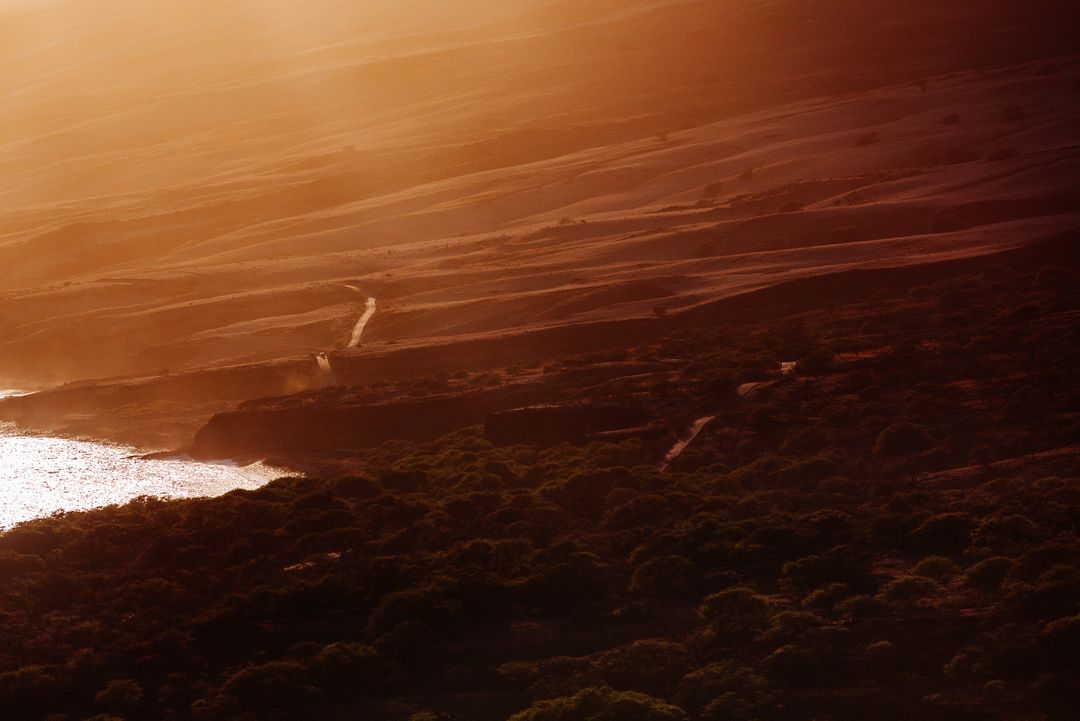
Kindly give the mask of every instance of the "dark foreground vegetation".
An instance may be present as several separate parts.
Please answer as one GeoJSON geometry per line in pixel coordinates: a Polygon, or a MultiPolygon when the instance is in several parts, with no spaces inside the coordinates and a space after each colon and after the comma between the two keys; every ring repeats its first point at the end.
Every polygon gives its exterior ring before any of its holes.
{"type": "Polygon", "coordinates": [[[705,410],[718,417],[666,474],[655,469],[664,444],[648,438],[552,447],[494,446],[472,427],[429,444],[388,443],[363,455],[363,470],[335,480],[288,480],[214,500],[138,503],[25,524],[0,538],[0,712],[11,719],[310,719],[582,721],[779,721],[811,719],[1029,720],[1074,718],[1080,675],[1080,377],[1080,294],[1073,270],[989,264],[972,273],[758,326],[684,330],[628,354],[622,361],[667,369],[596,391],[599,395],[647,393],[682,422],[705,410]],[[779,361],[799,359],[797,373],[779,380],[779,361]],[[756,380],[766,383],[740,399],[737,384],[756,380]]]}

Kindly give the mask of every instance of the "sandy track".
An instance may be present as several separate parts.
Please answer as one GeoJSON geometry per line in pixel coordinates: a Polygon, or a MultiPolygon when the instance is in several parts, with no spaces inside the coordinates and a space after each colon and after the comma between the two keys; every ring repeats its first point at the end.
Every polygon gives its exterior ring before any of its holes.
{"type": "MultiPolygon", "coordinates": [[[[365,310],[353,328],[348,346],[350,348],[357,348],[360,344],[365,329],[368,324],[375,314],[377,306],[376,298],[372,297],[368,297],[366,301],[365,310]]],[[[363,293],[354,286],[349,285],[345,286],[361,294],[363,293]]]]}
{"type": "Polygon", "coordinates": [[[710,415],[699,418],[693,423],[685,436],[681,439],[668,451],[659,467],[660,471],[666,471],[672,462],[680,456],[693,442],[708,424],[714,420],[715,416],[710,415]]]}
{"type": "MultiPolygon", "coordinates": [[[[660,471],[666,471],[674,460],[678,458],[697,438],[707,425],[716,419],[716,415],[708,415],[697,419],[690,427],[685,434],[668,452],[659,466],[660,471]]],[[[736,397],[741,398],[747,398],[755,395],[758,391],[775,383],[775,381],[756,381],[739,384],[736,389],[736,397]]],[[[796,366],[796,362],[783,362],[781,366],[781,374],[787,375],[793,372],[796,366]]]]}

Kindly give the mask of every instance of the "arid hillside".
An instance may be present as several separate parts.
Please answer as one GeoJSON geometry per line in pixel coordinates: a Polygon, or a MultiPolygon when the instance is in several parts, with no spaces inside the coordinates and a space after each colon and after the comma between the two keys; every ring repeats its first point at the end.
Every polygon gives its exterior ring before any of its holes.
{"type": "Polygon", "coordinates": [[[170,2],[145,5],[98,1],[52,3],[0,15],[0,75],[11,94],[0,114],[0,164],[8,182],[0,192],[0,376],[10,384],[41,386],[103,376],[152,375],[290,358],[343,347],[361,304],[346,283],[381,301],[365,346],[398,344],[652,314],[658,306],[674,310],[788,278],[851,266],[900,264],[993,250],[1075,226],[1077,64],[1069,54],[1068,6],[1049,3],[1041,14],[1018,2],[915,3],[885,24],[871,2],[617,2],[421,3],[426,12],[403,11],[396,3],[286,2],[170,2]]]}
{"type": "Polygon", "coordinates": [[[1077,229],[1080,65],[1067,30],[1077,11],[1064,3],[1030,14],[1021,2],[915,2],[898,15],[864,2],[618,2],[420,3],[421,12],[392,3],[258,2],[73,3],[61,0],[0,14],[0,74],[12,93],[0,113],[0,164],[8,180],[0,194],[0,386],[56,390],[0,404],[0,416],[50,431],[109,437],[153,449],[182,446],[212,416],[249,399],[302,392],[330,383],[365,383],[506,366],[560,354],[624,348],[719,300],[813,276],[990,254],[1077,229]],[[347,348],[367,297],[378,301],[359,348],[347,348]],[[322,351],[335,372],[328,377],[315,362],[322,351]]]}

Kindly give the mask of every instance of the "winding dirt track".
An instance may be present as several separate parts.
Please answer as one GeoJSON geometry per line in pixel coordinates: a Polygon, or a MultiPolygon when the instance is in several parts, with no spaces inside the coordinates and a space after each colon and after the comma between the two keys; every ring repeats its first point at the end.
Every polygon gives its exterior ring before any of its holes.
{"type": "Polygon", "coordinates": [[[671,463],[682,454],[682,453],[698,436],[708,423],[715,419],[715,416],[706,416],[696,420],[689,430],[688,434],[680,440],[669,450],[660,466],[660,471],[666,471],[671,463]]]}
{"type": "MultiPolygon", "coordinates": [[[[348,347],[353,348],[358,347],[361,341],[363,333],[367,325],[376,312],[377,306],[375,297],[368,297],[366,303],[365,311],[357,322],[353,329],[348,347]]],[[[359,288],[347,284],[346,287],[357,292],[362,294],[359,288]]]]}
{"type": "MultiPolygon", "coordinates": [[[[672,462],[682,454],[694,441],[711,421],[715,420],[716,416],[709,415],[697,419],[688,430],[686,435],[677,442],[668,452],[658,468],[663,472],[667,470],[672,462]]],[[[740,384],[735,391],[738,398],[746,398],[755,394],[760,388],[770,386],[776,381],[756,381],[740,384]]],[[[781,375],[787,375],[794,371],[796,362],[784,362],[781,366],[781,375]]]]}

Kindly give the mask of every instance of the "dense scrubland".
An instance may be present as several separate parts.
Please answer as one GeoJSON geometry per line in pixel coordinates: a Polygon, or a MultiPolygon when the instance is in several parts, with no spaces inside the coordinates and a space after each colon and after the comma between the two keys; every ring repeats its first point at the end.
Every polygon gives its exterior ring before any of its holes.
{"type": "MultiPolygon", "coordinates": [[[[674,429],[706,410],[718,417],[667,473],[656,469],[665,438],[630,437],[615,443],[495,446],[473,425],[430,443],[391,442],[356,455],[354,473],[333,479],[293,478],[212,500],[154,501],[29,522],[0,537],[0,701],[10,719],[312,719],[591,721],[863,719],[1066,719],[1073,713],[1080,631],[1080,415],[1078,366],[1080,291],[1074,269],[988,261],[972,271],[762,322],[687,328],[605,359],[572,357],[550,362],[548,372],[620,362],[655,369],[601,386],[595,397],[646,395],[674,429]],[[778,377],[782,360],[799,360],[795,374],[778,377]],[[752,380],[763,384],[742,398],[735,389],[752,380]]],[[[505,384],[518,370],[488,380],[505,384]]]]}

